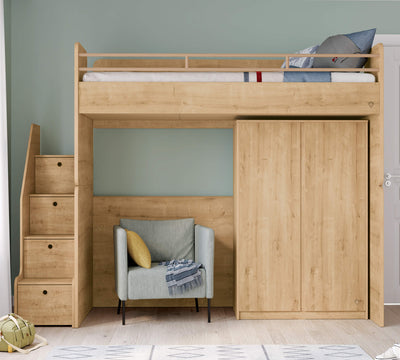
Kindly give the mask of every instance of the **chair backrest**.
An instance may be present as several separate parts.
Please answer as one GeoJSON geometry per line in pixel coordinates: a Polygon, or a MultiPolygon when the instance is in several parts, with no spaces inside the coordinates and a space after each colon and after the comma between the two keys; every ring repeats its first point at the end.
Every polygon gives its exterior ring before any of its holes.
{"type": "Polygon", "coordinates": [[[136,232],[143,240],[150,251],[152,262],[157,262],[175,259],[190,259],[194,260],[194,218],[186,218],[188,219],[168,220],[150,220],[120,219],[120,226],[128,230],[136,232]]]}

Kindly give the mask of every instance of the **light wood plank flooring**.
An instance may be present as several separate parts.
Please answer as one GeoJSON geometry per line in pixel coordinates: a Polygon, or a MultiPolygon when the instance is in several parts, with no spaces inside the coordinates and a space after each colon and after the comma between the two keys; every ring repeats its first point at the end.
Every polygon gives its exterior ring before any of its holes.
{"type": "Polygon", "coordinates": [[[0,353],[0,359],[45,359],[48,352],[55,346],[90,345],[144,344],[325,344],[357,344],[373,357],[382,352],[395,343],[400,341],[400,306],[385,306],[385,313],[386,326],[382,329],[369,320],[236,320],[231,308],[220,308],[212,309],[212,324],[207,324],[207,313],[205,308],[200,308],[200,313],[196,313],[193,308],[128,308],[126,316],[126,326],[121,326],[121,317],[116,314],[116,308],[94,308],[78,330],[70,327],[37,327],[38,333],[47,338],[49,345],[28,355],[0,353]]]}

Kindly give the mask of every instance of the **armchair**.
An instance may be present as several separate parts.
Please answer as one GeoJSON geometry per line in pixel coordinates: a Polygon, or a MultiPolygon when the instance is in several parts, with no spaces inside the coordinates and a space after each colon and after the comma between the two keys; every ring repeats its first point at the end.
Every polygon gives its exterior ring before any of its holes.
{"type": "Polygon", "coordinates": [[[164,220],[148,220],[120,219],[120,225],[114,226],[115,277],[116,289],[119,300],[118,309],[119,315],[122,302],[122,324],[125,325],[125,304],[126,300],[149,299],[178,298],[195,298],[196,309],[198,313],[198,298],[207,298],[208,308],[208,322],[211,322],[210,309],[210,302],[213,296],[214,250],[214,230],[203,226],[194,224],[194,219],[164,220]],[[203,265],[200,269],[202,280],[202,285],[179,294],[169,295],[168,289],[165,278],[167,267],[159,263],[163,261],[182,258],[191,259],[203,265]],[[127,249],[127,235],[125,229],[134,231],[143,239],[150,251],[152,262],[150,269],[146,269],[130,262],[127,249]]]}

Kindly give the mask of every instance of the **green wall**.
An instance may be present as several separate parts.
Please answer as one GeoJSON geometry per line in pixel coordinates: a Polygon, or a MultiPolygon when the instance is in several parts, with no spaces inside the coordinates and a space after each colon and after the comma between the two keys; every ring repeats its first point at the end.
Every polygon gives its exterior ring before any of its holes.
{"type": "Polygon", "coordinates": [[[94,195],[131,195],[144,196],[148,195],[159,196],[167,195],[174,196],[232,196],[233,190],[233,129],[94,129],[94,195]]]}
{"type": "MultiPolygon", "coordinates": [[[[56,0],[5,0],[8,68],[10,173],[10,188],[12,273],[15,277],[19,266],[19,199],[29,128],[32,122],[41,125],[42,154],[73,154],[73,43],[79,41],[91,52],[267,52],[289,52],[319,43],[330,34],[351,32],[376,26],[379,33],[400,33],[400,2],[390,1],[284,0],[56,0]]],[[[115,176],[115,171],[126,171],[128,164],[153,164],[156,169],[163,169],[168,184],[154,183],[149,186],[143,179],[123,183],[123,192],[138,194],[184,195],[197,189],[200,194],[224,195],[232,192],[232,156],[228,149],[232,148],[231,130],[162,130],[151,134],[147,131],[129,131],[130,136],[113,130],[108,133],[98,130],[95,134],[95,172],[99,179],[95,184],[96,193],[105,195],[120,186],[115,176]],[[183,187],[185,178],[178,170],[181,163],[190,164],[186,159],[195,159],[197,163],[208,166],[207,171],[216,171],[215,176],[206,178],[190,175],[190,189],[183,187]],[[107,166],[114,165],[122,150],[132,155],[122,159],[113,172],[104,170],[107,166]],[[188,156],[176,162],[171,158],[179,153],[178,148],[188,156]],[[206,140],[210,142],[205,152],[195,145],[206,140]],[[125,139],[124,147],[111,145],[118,144],[121,136],[125,139]],[[168,142],[166,138],[172,138],[174,142],[168,142]]]]}

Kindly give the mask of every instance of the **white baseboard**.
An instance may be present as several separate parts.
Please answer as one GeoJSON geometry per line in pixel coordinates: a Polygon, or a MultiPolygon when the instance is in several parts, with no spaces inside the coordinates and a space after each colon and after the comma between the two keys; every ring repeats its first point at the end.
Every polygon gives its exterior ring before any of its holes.
{"type": "Polygon", "coordinates": [[[400,303],[384,303],[384,305],[398,305],[396,306],[400,305],[400,303]]]}

